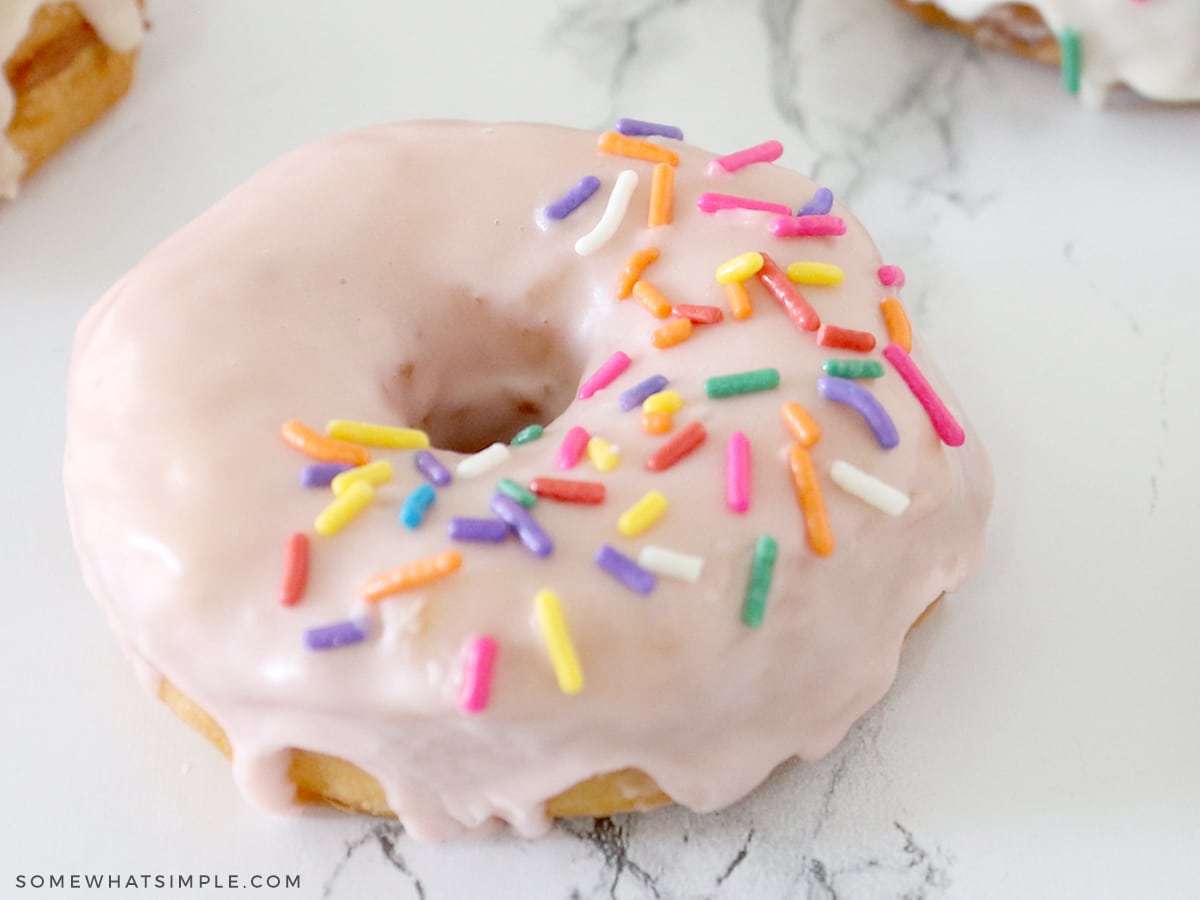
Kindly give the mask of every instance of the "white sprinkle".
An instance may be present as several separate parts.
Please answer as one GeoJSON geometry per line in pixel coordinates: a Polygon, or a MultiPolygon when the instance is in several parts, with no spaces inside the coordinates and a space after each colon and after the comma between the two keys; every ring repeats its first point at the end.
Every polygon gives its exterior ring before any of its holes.
{"type": "Polygon", "coordinates": [[[694,583],[700,578],[704,564],[704,558],[648,544],[640,551],[637,562],[643,568],[655,574],[694,583]]]}
{"type": "Polygon", "coordinates": [[[478,452],[461,460],[456,467],[456,474],[462,478],[472,478],[484,474],[502,463],[510,457],[510,451],[508,445],[500,441],[478,452]]]}
{"type": "Polygon", "coordinates": [[[581,256],[587,256],[604,246],[616,233],[626,213],[632,196],[638,185],[638,173],[631,169],[626,169],[619,174],[613,187],[603,213],[592,231],[577,240],[574,251],[581,256]]]}
{"type": "Polygon", "coordinates": [[[892,516],[898,516],[906,510],[911,502],[910,497],[894,487],[842,460],[835,460],[831,466],[830,477],[841,488],[871,505],[892,516]]]}

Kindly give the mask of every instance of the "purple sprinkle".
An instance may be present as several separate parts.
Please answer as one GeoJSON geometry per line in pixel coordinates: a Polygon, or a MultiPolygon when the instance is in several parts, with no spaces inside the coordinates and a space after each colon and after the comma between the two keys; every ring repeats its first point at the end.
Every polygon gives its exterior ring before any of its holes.
{"type": "Polygon", "coordinates": [[[653,375],[621,393],[619,397],[619,404],[621,409],[627,412],[641,405],[648,397],[665,389],[669,381],[665,375],[653,375]]]}
{"type": "Polygon", "coordinates": [[[630,589],[643,594],[650,594],[656,586],[656,576],[638,565],[631,559],[618,551],[610,545],[605,544],[600,547],[595,556],[595,560],[599,566],[630,589]]]}
{"type": "Polygon", "coordinates": [[[343,463],[316,463],[305,466],[301,471],[300,482],[303,487],[308,488],[327,487],[337,475],[354,467],[343,463]]]}
{"type": "Polygon", "coordinates": [[[511,528],[528,551],[537,557],[548,557],[553,551],[553,541],[527,511],[520,504],[503,494],[497,492],[492,497],[490,506],[493,512],[511,528]]]}
{"type": "Polygon", "coordinates": [[[660,136],[682,141],[684,135],[679,127],[628,118],[619,118],[616,124],[616,130],[623,135],[640,137],[645,136],[660,136]]]}
{"type": "Polygon", "coordinates": [[[601,185],[600,179],[596,176],[588,175],[581,179],[579,183],[570,189],[563,197],[544,208],[544,215],[548,218],[556,220],[564,219],[595,193],[601,185]]]}
{"type": "Polygon", "coordinates": [[[509,526],[503,521],[493,518],[477,518],[455,517],[450,520],[448,528],[448,535],[452,540],[476,542],[501,543],[506,540],[510,532],[509,526]]]}
{"type": "Polygon", "coordinates": [[[818,391],[825,399],[850,406],[861,415],[871,429],[880,447],[884,449],[891,449],[899,445],[899,437],[892,419],[874,395],[853,380],[832,376],[821,376],[817,382],[818,391]]]}
{"type": "Polygon", "coordinates": [[[453,478],[451,472],[427,450],[420,450],[414,455],[415,468],[429,481],[440,488],[449,484],[453,478]]]}
{"type": "Polygon", "coordinates": [[[827,188],[820,187],[815,192],[811,200],[797,211],[797,216],[816,215],[827,215],[831,211],[834,197],[832,191],[827,188]]]}
{"type": "Polygon", "coordinates": [[[319,627],[308,629],[304,632],[304,642],[307,648],[314,651],[330,650],[362,642],[367,638],[367,630],[361,622],[350,620],[319,627]]]}

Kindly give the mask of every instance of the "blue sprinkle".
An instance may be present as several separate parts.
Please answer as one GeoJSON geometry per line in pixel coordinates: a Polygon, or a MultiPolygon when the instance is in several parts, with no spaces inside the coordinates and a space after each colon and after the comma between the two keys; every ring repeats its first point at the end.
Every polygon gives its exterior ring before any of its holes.
{"type": "Polygon", "coordinates": [[[423,520],[426,513],[436,499],[436,491],[431,484],[422,484],[407,496],[400,512],[400,520],[407,527],[411,529],[417,528],[423,520]]]}
{"type": "Polygon", "coordinates": [[[660,136],[682,141],[684,135],[679,127],[629,118],[619,118],[616,124],[616,130],[623,135],[636,137],[653,136],[660,136]]]}

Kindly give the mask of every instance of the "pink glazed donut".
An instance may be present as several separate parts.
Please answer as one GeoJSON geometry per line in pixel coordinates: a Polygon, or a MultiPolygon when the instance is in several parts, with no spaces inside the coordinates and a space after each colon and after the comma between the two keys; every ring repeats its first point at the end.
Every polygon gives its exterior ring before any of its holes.
{"type": "Polygon", "coordinates": [[[274,163],[154,250],[108,292],[79,326],[70,376],[65,479],[71,523],[86,579],[149,688],[231,755],[236,783],[252,801],[276,811],[314,800],[396,818],[417,838],[440,839],[500,819],[533,836],[559,815],[600,814],[671,800],[702,811],[736,802],[786,759],[826,755],[892,684],[904,635],[925,609],[978,568],[992,495],[991,465],[945,382],[911,332],[898,295],[904,274],[882,263],[864,228],[812,181],[774,165],[776,142],[718,158],[683,143],[678,130],[625,120],[604,135],[550,126],[417,122],[370,128],[303,148],[274,163]]]}

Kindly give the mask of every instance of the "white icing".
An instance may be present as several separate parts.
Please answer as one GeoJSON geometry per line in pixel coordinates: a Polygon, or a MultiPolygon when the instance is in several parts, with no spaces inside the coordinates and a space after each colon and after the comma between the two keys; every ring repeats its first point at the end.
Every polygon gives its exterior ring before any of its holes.
{"type": "MultiPolygon", "coordinates": [[[[1055,35],[1070,27],[1081,34],[1082,96],[1099,100],[1113,85],[1124,84],[1147,97],[1161,101],[1182,102],[1200,99],[1200,1],[1186,0],[1025,0],[1025,5],[1037,9],[1055,35]]],[[[973,21],[998,7],[996,0],[938,0],[934,4],[962,21],[973,21]]]]}
{"type": "MultiPolygon", "coordinates": [[[[76,6],[105,43],[117,52],[129,52],[139,45],[143,32],[143,25],[137,0],[76,0],[76,6]]],[[[25,162],[21,155],[10,143],[5,133],[14,113],[15,97],[6,79],[0,79],[0,197],[10,199],[16,196],[20,179],[24,171],[25,162]]],[[[33,17],[46,0],[0,0],[0,61],[8,61],[27,33],[33,17]]]]}

